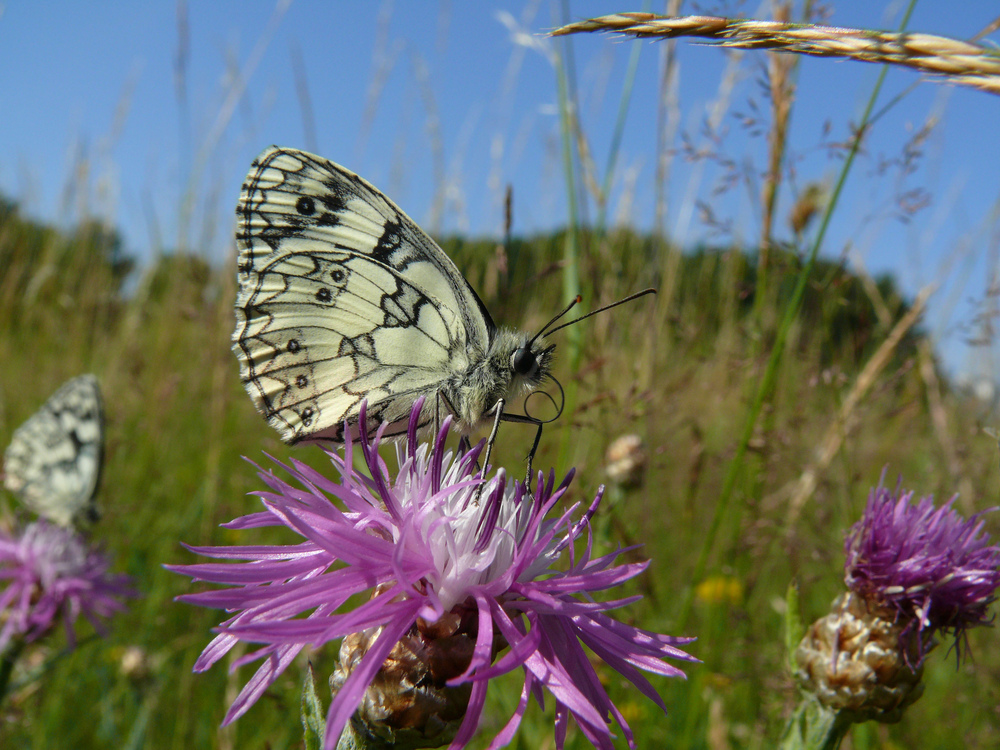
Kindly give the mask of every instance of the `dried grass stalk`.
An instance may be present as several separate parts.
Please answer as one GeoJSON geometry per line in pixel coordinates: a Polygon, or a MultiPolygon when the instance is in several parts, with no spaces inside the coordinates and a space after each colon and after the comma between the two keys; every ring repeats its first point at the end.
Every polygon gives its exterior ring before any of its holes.
{"type": "Polygon", "coordinates": [[[920,33],[900,33],[805,24],[797,24],[703,16],[668,17],[647,13],[618,13],[567,25],[552,31],[552,36],[595,31],[615,32],[637,37],[670,38],[687,36],[710,39],[725,47],[777,50],[824,57],[835,57],[905,66],[933,75],[945,76],[947,81],[975,87],[994,94],[1000,94],[1000,51],[980,45],[940,36],[920,33]]]}
{"type": "Polygon", "coordinates": [[[804,470],[799,479],[779,492],[780,495],[787,491],[790,497],[786,528],[792,532],[804,506],[816,489],[820,476],[825,472],[840,449],[847,435],[850,426],[862,401],[890,360],[891,355],[907,333],[917,322],[925,309],[927,301],[934,289],[934,285],[929,285],[918,293],[911,307],[899,321],[862,370],[820,442],[816,460],[804,470]]]}

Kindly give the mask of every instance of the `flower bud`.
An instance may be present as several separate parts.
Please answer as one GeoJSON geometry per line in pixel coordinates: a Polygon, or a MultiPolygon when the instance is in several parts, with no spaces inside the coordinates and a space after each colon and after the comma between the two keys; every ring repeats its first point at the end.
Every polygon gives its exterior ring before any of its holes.
{"type": "MultiPolygon", "coordinates": [[[[456,687],[446,686],[447,680],[462,674],[470,663],[475,644],[475,638],[458,631],[459,619],[455,613],[449,613],[431,625],[419,619],[416,626],[395,645],[369,686],[352,720],[356,731],[373,735],[390,747],[399,748],[439,747],[451,743],[464,717],[473,685],[467,682],[456,687]]],[[[330,678],[331,688],[336,693],[381,633],[381,627],[344,637],[340,651],[340,665],[330,678]]]]}
{"type": "Polygon", "coordinates": [[[619,437],[611,443],[606,452],[606,471],[611,481],[626,487],[637,487],[642,485],[647,461],[647,457],[642,440],[638,435],[628,434],[619,437]]]}
{"type": "Polygon", "coordinates": [[[905,637],[906,622],[899,621],[889,609],[878,610],[854,593],[848,592],[839,596],[832,605],[831,612],[811,625],[795,652],[796,678],[803,689],[815,695],[821,704],[836,711],[856,712],[853,721],[875,720],[887,723],[898,721],[904,709],[918,699],[923,691],[922,666],[910,667],[920,663],[906,648],[915,648],[915,640],[905,637]]]}

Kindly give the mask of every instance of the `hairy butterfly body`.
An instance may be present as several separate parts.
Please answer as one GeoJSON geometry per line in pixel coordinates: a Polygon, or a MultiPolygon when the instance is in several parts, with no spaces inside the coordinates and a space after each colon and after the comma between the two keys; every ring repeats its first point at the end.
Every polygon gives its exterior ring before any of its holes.
{"type": "MultiPolygon", "coordinates": [[[[323,158],[293,149],[270,147],[255,160],[243,186],[237,210],[238,282],[234,344],[243,384],[257,407],[287,443],[309,440],[342,441],[344,422],[357,423],[362,402],[367,401],[368,427],[390,422],[389,435],[404,431],[413,403],[426,396],[422,426],[450,412],[463,434],[496,415],[508,401],[533,389],[548,376],[553,349],[536,336],[497,327],[477,294],[442,249],[387,197],[359,176],[323,158]]],[[[524,416],[502,415],[509,420],[537,422],[524,416]]]]}
{"type": "Polygon", "coordinates": [[[66,526],[83,517],[96,521],[97,514],[94,499],[99,481],[103,454],[103,411],[98,381],[93,375],[82,375],[67,382],[48,399],[42,407],[15,431],[4,457],[4,485],[29,509],[54,523],[66,526]]]}

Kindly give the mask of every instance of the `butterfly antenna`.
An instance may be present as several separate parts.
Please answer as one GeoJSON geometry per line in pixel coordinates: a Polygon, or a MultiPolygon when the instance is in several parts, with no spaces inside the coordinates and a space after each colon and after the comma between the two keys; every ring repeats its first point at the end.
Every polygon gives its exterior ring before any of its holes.
{"type": "MultiPolygon", "coordinates": [[[[560,325],[547,331],[550,334],[593,316],[649,294],[655,294],[657,290],[653,288],[648,288],[639,292],[635,293],[615,302],[600,308],[580,317],[560,325]]],[[[547,325],[551,325],[564,315],[582,298],[578,295],[577,300],[568,307],[547,325]]]]}
{"type": "MultiPolygon", "coordinates": [[[[530,350],[530,346],[540,337],[555,323],[569,312],[574,307],[582,301],[582,295],[578,294],[569,304],[568,306],[555,316],[539,330],[537,334],[528,342],[527,346],[530,350]]],[[[560,329],[565,326],[559,326],[560,329]]]]}

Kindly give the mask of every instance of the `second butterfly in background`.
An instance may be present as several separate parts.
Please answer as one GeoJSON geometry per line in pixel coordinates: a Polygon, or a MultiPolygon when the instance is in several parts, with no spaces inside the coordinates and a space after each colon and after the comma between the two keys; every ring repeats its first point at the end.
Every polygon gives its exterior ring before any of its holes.
{"type": "Polygon", "coordinates": [[[95,499],[101,471],[104,438],[102,401],[98,381],[94,375],[80,375],[65,383],[26,421],[14,433],[4,456],[3,483],[29,510],[58,525],[69,526],[80,520],[96,521],[98,517],[95,499]]]}

